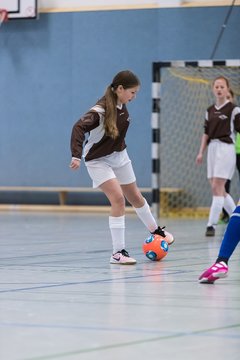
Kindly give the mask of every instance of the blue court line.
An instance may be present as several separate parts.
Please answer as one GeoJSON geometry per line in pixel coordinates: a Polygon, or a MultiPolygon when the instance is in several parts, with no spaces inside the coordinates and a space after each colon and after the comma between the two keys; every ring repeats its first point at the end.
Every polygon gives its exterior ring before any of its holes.
{"type": "MultiPolygon", "coordinates": [[[[75,325],[51,324],[39,324],[20,323],[0,322],[0,328],[18,328],[47,329],[56,329],[61,330],[59,329],[67,330],[94,331],[115,332],[132,333],[157,334],[163,336],[172,336],[180,333],[178,332],[168,331],[164,331],[156,329],[157,328],[152,329],[146,328],[137,328],[111,327],[97,326],[75,325]]],[[[229,335],[223,334],[224,338],[235,338],[240,339],[240,334],[229,335]]],[[[235,328],[236,327],[240,326],[240,324],[236,324],[235,328]]],[[[211,336],[215,336],[213,333],[211,336]]]]}
{"type": "Polygon", "coordinates": [[[109,282],[113,282],[121,280],[135,279],[140,278],[145,278],[149,277],[158,276],[162,274],[166,275],[169,274],[179,274],[186,273],[186,271],[182,271],[178,270],[180,271],[166,272],[167,273],[162,272],[156,273],[158,274],[142,275],[130,276],[117,278],[113,278],[98,280],[94,280],[75,282],[67,282],[56,284],[37,286],[20,288],[14,289],[0,290],[0,293],[8,293],[25,291],[29,291],[43,289],[60,287],[76,285],[88,284],[101,283],[109,282]]]}
{"type": "Polygon", "coordinates": [[[43,254],[45,253],[30,255],[25,255],[10,257],[0,258],[0,261],[13,260],[22,260],[34,258],[38,257],[53,256],[59,256],[74,255],[81,254],[81,256],[85,255],[90,254],[102,253],[109,252],[109,250],[99,250],[93,251],[95,250],[90,251],[86,251],[84,252],[80,250],[79,251],[67,252],[48,253],[43,254]]]}
{"type": "Polygon", "coordinates": [[[43,360],[58,359],[76,355],[86,353],[102,351],[110,349],[118,348],[122,348],[127,346],[140,345],[147,343],[171,339],[178,338],[182,337],[195,336],[211,333],[218,331],[226,330],[240,327],[240,324],[233,324],[227,326],[200,330],[189,332],[183,332],[167,335],[159,336],[147,339],[143,339],[134,341],[126,342],[115,344],[110,345],[87,348],[70,352],[54,354],[50,355],[33,357],[25,359],[26,360],[43,360]]]}
{"type": "MultiPolygon", "coordinates": [[[[81,251],[72,252],[64,253],[50,253],[42,254],[28,255],[18,256],[14,257],[0,258],[0,269],[1,267],[12,266],[29,266],[45,264],[52,263],[50,264],[57,263],[63,261],[68,262],[73,260],[71,259],[66,259],[68,260],[61,259],[51,260],[52,257],[64,256],[81,254],[81,256],[84,255],[99,253],[106,254],[104,253],[109,253],[109,250],[98,250],[94,251],[85,251],[84,253],[81,251]],[[43,258],[45,257],[49,257],[49,259],[44,261],[39,262],[39,261],[33,263],[25,264],[17,263],[19,264],[14,263],[6,264],[5,262],[10,260],[18,261],[32,259],[43,258]]],[[[186,249],[181,248],[181,249],[170,248],[169,252],[179,253],[183,252],[186,253],[186,249]]],[[[187,251],[197,251],[206,250],[206,245],[205,247],[193,248],[195,249],[191,248],[188,247],[187,251]]],[[[90,259],[83,259],[79,257],[78,261],[84,261],[84,260],[88,261],[90,259]]],[[[176,262],[176,259],[172,260],[168,258],[168,259],[165,260],[168,262],[172,261],[176,262]]],[[[142,251],[137,253],[137,255],[143,255],[142,251]]],[[[216,244],[216,249],[218,249],[220,245],[216,244]]],[[[184,260],[185,258],[181,259],[177,259],[180,260],[184,260]]],[[[198,259],[198,257],[195,258],[198,259]]]]}
{"type": "MultiPolygon", "coordinates": [[[[14,260],[21,260],[32,259],[40,257],[53,256],[58,256],[75,255],[79,254],[84,255],[100,253],[104,254],[105,253],[109,253],[109,249],[104,249],[100,250],[96,250],[82,251],[66,252],[44,253],[37,254],[31,255],[25,255],[10,257],[0,257],[0,263],[1,261],[14,260]]],[[[206,246],[196,247],[190,248],[192,247],[188,246],[192,244],[190,242],[189,244],[185,243],[188,249],[184,248],[184,243],[181,243],[181,248],[179,249],[174,248],[170,248],[169,252],[173,251],[175,253],[190,251],[197,251],[206,250],[206,246]]],[[[219,248],[219,244],[213,244],[212,249],[216,248],[217,249],[219,248]]],[[[133,247],[132,250],[138,250],[138,247],[133,247]]],[[[142,255],[142,252],[137,253],[142,255]]]]}
{"type": "Polygon", "coordinates": [[[77,325],[73,325],[51,324],[53,325],[45,324],[39,324],[17,323],[10,323],[0,322],[0,328],[4,328],[8,327],[15,328],[33,328],[42,329],[40,328],[47,329],[56,329],[71,330],[92,331],[116,332],[133,333],[145,333],[154,334],[158,333],[159,335],[168,333],[169,335],[173,333],[169,330],[168,332],[154,329],[136,328],[113,327],[95,326],[77,325]]]}

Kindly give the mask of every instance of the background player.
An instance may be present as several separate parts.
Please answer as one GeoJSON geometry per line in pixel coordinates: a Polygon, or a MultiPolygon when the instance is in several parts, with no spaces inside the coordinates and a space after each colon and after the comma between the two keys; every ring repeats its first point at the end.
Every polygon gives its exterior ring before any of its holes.
{"type": "Polygon", "coordinates": [[[212,201],[205,236],[215,236],[215,226],[218,222],[223,206],[229,215],[234,211],[235,204],[231,196],[225,190],[225,184],[227,179],[231,179],[234,173],[236,164],[235,141],[235,131],[240,131],[240,108],[230,102],[227,98],[229,91],[229,81],[225,77],[221,76],[213,80],[212,90],[216,100],[214,104],[207,109],[205,118],[204,133],[202,137],[200,148],[196,160],[196,164],[202,164],[204,152],[208,146],[207,163],[207,176],[210,183],[212,194],[212,201]]]}

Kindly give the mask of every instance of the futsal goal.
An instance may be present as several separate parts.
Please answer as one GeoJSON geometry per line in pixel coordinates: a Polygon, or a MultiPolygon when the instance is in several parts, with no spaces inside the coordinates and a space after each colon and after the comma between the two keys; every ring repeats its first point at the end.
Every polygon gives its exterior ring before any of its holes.
{"type": "MultiPolygon", "coordinates": [[[[226,60],[220,61],[202,60],[193,62],[182,61],[160,62],[154,62],[152,66],[152,116],[151,120],[152,130],[152,207],[155,215],[159,215],[159,210],[162,215],[173,216],[205,216],[211,204],[211,193],[209,184],[207,180],[206,153],[204,158],[204,162],[200,167],[194,163],[199,149],[203,128],[206,109],[214,102],[211,86],[215,77],[222,75],[229,79],[231,87],[235,95],[235,102],[240,106],[240,60],[226,60]],[[168,188],[168,193],[161,192],[161,188],[168,188]]],[[[237,170],[232,181],[230,193],[236,201],[239,197],[240,188],[237,170]]]]}

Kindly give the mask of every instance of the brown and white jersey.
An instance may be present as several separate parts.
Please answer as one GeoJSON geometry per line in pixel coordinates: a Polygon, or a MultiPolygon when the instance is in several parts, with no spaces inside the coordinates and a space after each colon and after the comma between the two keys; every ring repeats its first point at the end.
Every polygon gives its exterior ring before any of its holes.
{"type": "Polygon", "coordinates": [[[111,154],[116,151],[119,152],[126,148],[125,138],[129,124],[129,112],[124,104],[121,108],[117,106],[117,126],[119,133],[118,138],[113,139],[105,134],[104,123],[104,119],[105,109],[97,103],[94,107],[93,107],[75,123],[72,130],[71,141],[71,145],[72,157],[81,159],[82,155],[85,159],[85,161],[96,159],[111,154]],[[87,135],[87,140],[85,141],[87,135]]]}
{"type": "Polygon", "coordinates": [[[206,112],[204,128],[205,132],[209,138],[209,142],[212,140],[217,139],[223,142],[228,143],[235,143],[236,132],[240,132],[240,108],[228,101],[220,107],[213,105],[208,108],[206,112]]]}

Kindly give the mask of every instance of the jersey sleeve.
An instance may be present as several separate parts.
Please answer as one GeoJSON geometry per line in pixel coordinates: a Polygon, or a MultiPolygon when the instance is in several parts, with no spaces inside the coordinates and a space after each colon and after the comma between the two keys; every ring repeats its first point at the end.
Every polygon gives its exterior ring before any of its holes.
{"type": "Polygon", "coordinates": [[[71,146],[72,157],[76,158],[81,159],[83,150],[83,146],[85,139],[86,134],[88,133],[99,125],[100,118],[98,113],[96,111],[92,111],[87,113],[75,123],[72,129],[71,140],[70,144],[71,146]]]}
{"type": "Polygon", "coordinates": [[[205,114],[205,119],[204,124],[203,128],[204,126],[204,133],[208,135],[208,123],[209,125],[208,118],[208,109],[205,114]]]}

